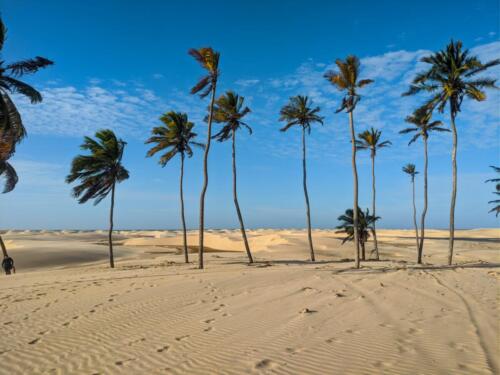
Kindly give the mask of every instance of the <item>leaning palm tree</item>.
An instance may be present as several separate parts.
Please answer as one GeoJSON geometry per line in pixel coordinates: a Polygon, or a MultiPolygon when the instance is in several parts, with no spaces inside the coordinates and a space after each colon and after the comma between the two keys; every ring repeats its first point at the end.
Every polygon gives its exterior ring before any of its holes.
{"type": "MultiPolygon", "coordinates": [[[[1,18],[0,19],[0,176],[5,178],[4,194],[13,190],[18,180],[16,172],[8,160],[15,153],[16,145],[20,143],[27,134],[20,115],[15,105],[10,96],[12,94],[19,94],[29,99],[32,104],[38,103],[42,101],[42,95],[36,89],[22,81],[18,79],[24,75],[36,73],[39,70],[53,64],[53,62],[45,58],[38,56],[33,59],[22,60],[11,63],[7,63],[1,59],[2,52],[6,38],[7,30],[1,18]]],[[[7,256],[7,251],[5,245],[0,235],[0,244],[4,256],[7,256]]]]}
{"type": "Polygon", "coordinates": [[[200,79],[196,85],[191,90],[191,94],[199,93],[200,97],[204,98],[210,94],[211,96],[207,121],[208,126],[207,131],[207,142],[205,148],[203,163],[204,180],[202,190],[200,196],[200,212],[199,235],[199,268],[203,270],[204,264],[203,260],[204,242],[204,217],[205,197],[208,184],[208,156],[210,148],[212,120],[216,89],[219,73],[218,67],[220,54],[209,47],[197,49],[190,49],[189,54],[207,71],[207,75],[200,79]]]}
{"type": "Polygon", "coordinates": [[[339,91],[346,92],[341,104],[336,112],[342,112],[344,109],[349,115],[349,120],[352,149],[353,191],[354,189],[353,203],[353,212],[355,247],[356,252],[355,261],[355,267],[359,268],[360,263],[359,258],[359,245],[357,228],[358,212],[354,208],[358,208],[358,177],[356,163],[356,156],[355,133],[353,114],[355,108],[361,97],[358,93],[359,89],[373,82],[371,79],[366,79],[358,80],[360,64],[359,59],[355,56],[347,56],[345,60],[337,59],[336,63],[339,72],[331,71],[326,72],[325,78],[335,86],[339,91]]]}
{"type": "MultiPolygon", "coordinates": [[[[371,170],[372,172],[372,210],[374,217],[376,214],[376,194],[375,171],[375,160],[376,154],[378,149],[389,147],[392,143],[389,141],[381,141],[380,139],[382,132],[372,127],[370,130],[367,130],[362,133],[358,134],[358,140],[356,140],[356,145],[357,149],[362,150],[370,150],[370,155],[372,166],[371,170]]],[[[376,233],[375,222],[374,220],[372,228],[373,232],[376,260],[379,260],[379,256],[378,243],[376,233]]]]}
{"type": "Polygon", "coordinates": [[[248,242],[241,212],[239,205],[237,194],[236,152],[236,131],[244,126],[252,135],[252,130],[242,119],[251,111],[247,106],[243,107],[244,102],[244,98],[231,91],[229,91],[217,99],[215,103],[213,118],[216,123],[223,123],[224,125],[220,131],[212,137],[220,142],[232,139],[232,161],[233,183],[233,198],[237,214],[246,251],[250,263],[254,263],[248,242]]]}
{"type": "Polygon", "coordinates": [[[422,260],[424,240],[425,224],[425,218],[428,206],[428,141],[429,133],[434,132],[448,132],[449,130],[442,127],[442,121],[435,121],[431,122],[432,113],[428,109],[427,107],[422,107],[416,110],[415,110],[413,114],[407,117],[405,121],[413,125],[413,126],[402,130],[398,133],[403,134],[414,133],[408,145],[410,145],[415,142],[418,138],[422,137],[424,148],[424,205],[421,216],[421,231],[418,249],[417,260],[418,264],[421,264],[422,260]]]}
{"type": "Polygon", "coordinates": [[[164,168],[167,164],[175,155],[180,154],[181,159],[180,170],[180,195],[181,219],[183,230],[183,241],[185,262],[189,264],[186,227],[184,209],[183,186],[184,164],[185,154],[189,157],[193,156],[192,145],[204,148],[204,145],[193,140],[198,135],[192,131],[194,124],[188,120],[187,114],[179,112],[170,111],[161,116],[160,120],[164,125],[152,128],[152,136],[144,143],[149,144],[156,144],[147,153],[147,157],[151,157],[160,151],[165,152],[160,158],[159,163],[164,168]]]}
{"type": "Polygon", "coordinates": [[[407,174],[411,177],[412,191],[413,213],[413,221],[415,230],[416,240],[416,244],[417,254],[419,251],[419,239],[417,221],[416,214],[415,193],[415,178],[418,173],[414,164],[409,163],[402,168],[403,172],[407,174]]]}
{"type": "Polygon", "coordinates": [[[90,199],[94,199],[94,205],[100,203],[111,191],[111,202],[110,209],[108,238],[110,267],[114,268],[113,244],[112,239],[115,190],[116,184],[121,182],[129,178],[129,172],[123,167],[122,162],[123,153],[126,143],[122,140],[117,138],[112,130],[106,129],[95,133],[96,140],[89,137],[85,137],[80,149],[89,151],[90,155],[79,155],[74,158],[72,162],[70,174],[66,178],[66,182],[71,183],[79,180],[79,185],[75,186],[72,193],[75,198],[78,198],[78,202],[82,204],[86,202],[90,199]]]}
{"type": "Polygon", "coordinates": [[[456,42],[452,40],[444,50],[434,53],[421,59],[421,61],[431,65],[427,71],[417,74],[408,91],[402,95],[412,95],[423,92],[429,93],[433,96],[424,104],[433,111],[436,107],[442,114],[448,104],[450,113],[450,123],[453,137],[452,162],[452,171],[453,177],[450,210],[449,245],[448,264],[452,264],[454,240],[454,230],[455,226],[454,219],[457,188],[457,164],[456,159],[458,136],[455,122],[457,114],[460,112],[463,99],[468,98],[478,101],[484,101],[486,97],[485,88],[497,88],[495,79],[475,76],[491,67],[500,64],[500,59],[496,59],[483,64],[476,56],[471,56],[467,49],[463,50],[461,41],[456,42]]]}
{"type": "Polygon", "coordinates": [[[320,108],[318,107],[311,108],[312,103],[307,96],[300,96],[291,97],[289,103],[283,107],[280,112],[280,121],[285,121],[286,125],[280,129],[283,133],[295,125],[299,125],[302,130],[302,153],[303,175],[303,186],[306,204],[306,211],[308,230],[308,236],[310,252],[310,257],[311,261],[315,261],[315,258],[312,239],[309,199],[307,188],[306,157],[306,130],[310,135],[311,129],[311,124],[315,122],[323,124],[323,117],[318,115],[320,108]]]}
{"type": "MultiPolygon", "coordinates": [[[[364,256],[365,250],[365,242],[369,239],[370,235],[369,231],[376,221],[381,218],[374,215],[370,215],[369,208],[364,213],[358,206],[358,220],[357,224],[358,228],[358,242],[364,256]]],[[[346,237],[342,241],[342,245],[346,242],[355,240],[354,233],[354,226],[353,209],[347,209],[344,214],[340,215],[338,219],[341,223],[335,228],[340,230],[335,233],[345,233],[346,237]]]]}
{"type": "MultiPolygon", "coordinates": [[[[491,204],[495,204],[496,206],[492,208],[489,212],[495,212],[497,218],[500,213],[500,199],[495,199],[497,200],[492,200],[487,203],[491,204]]],[[[500,178],[492,178],[494,179],[489,179],[484,182],[492,182],[496,183],[496,191],[492,193],[499,195],[500,195],[500,178]]],[[[495,172],[500,174],[500,167],[492,166],[490,166],[495,172]]]]}

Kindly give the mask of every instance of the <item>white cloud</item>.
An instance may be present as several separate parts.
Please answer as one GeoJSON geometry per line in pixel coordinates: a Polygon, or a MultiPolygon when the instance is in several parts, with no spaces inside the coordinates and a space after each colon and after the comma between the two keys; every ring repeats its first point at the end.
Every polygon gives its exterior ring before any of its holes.
{"type": "Polygon", "coordinates": [[[240,79],[236,81],[235,80],[235,84],[245,87],[253,86],[259,83],[261,81],[257,79],[240,79]]]}
{"type": "Polygon", "coordinates": [[[164,75],[160,73],[154,73],[153,76],[154,79],[160,79],[164,78],[164,75]]]}

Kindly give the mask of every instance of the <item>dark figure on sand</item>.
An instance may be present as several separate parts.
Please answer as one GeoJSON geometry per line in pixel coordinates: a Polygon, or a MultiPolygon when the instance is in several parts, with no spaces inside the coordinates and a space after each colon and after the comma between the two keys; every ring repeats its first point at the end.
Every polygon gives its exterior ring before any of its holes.
{"type": "Polygon", "coordinates": [[[6,255],[5,255],[3,260],[2,263],[2,267],[6,274],[7,275],[11,275],[9,274],[14,273],[15,275],[16,269],[15,271],[14,261],[10,256],[6,255]]]}

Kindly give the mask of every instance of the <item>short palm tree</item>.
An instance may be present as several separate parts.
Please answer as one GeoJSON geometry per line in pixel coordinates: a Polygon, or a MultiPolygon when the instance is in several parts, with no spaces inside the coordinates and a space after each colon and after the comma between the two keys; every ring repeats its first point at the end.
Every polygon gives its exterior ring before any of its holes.
{"type": "Polygon", "coordinates": [[[412,191],[413,213],[413,221],[415,230],[416,240],[416,244],[417,254],[419,251],[419,239],[417,221],[416,214],[415,191],[415,178],[418,173],[414,164],[409,163],[402,168],[403,172],[407,174],[411,177],[412,191]]]}
{"type": "MultiPolygon", "coordinates": [[[[11,192],[17,183],[18,177],[14,169],[8,160],[15,152],[16,145],[20,143],[27,134],[19,112],[10,96],[12,94],[19,94],[29,99],[32,104],[38,103],[42,101],[42,95],[36,89],[22,81],[18,79],[24,75],[36,73],[39,70],[53,64],[53,62],[45,58],[37,56],[33,59],[22,60],[11,63],[6,63],[0,58],[0,176],[4,178],[5,182],[3,193],[11,192]]],[[[6,39],[7,30],[1,18],[0,19],[0,55],[1,55],[6,39]]],[[[4,256],[8,255],[5,245],[0,235],[0,244],[4,256]]]]}
{"type": "MultiPolygon", "coordinates": [[[[371,216],[368,208],[365,213],[358,207],[358,238],[359,245],[361,248],[363,255],[365,252],[365,242],[369,239],[370,235],[370,229],[379,218],[373,215],[371,216]]],[[[342,241],[342,245],[346,242],[355,240],[354,233],[354,217],[352,209],[347,209],[344,214],[339,216],[338,219],[341,223],[335,228],[340,229],[335,233],[345,233],[346,237],[342,241]]]]}
{"type": "MultiPolygon", "coordinates": [[[[346,111],[349,115],[349,120],[352,149],[353,190],[353,210],[358,207],[358,178],[356,162],[355,130],[354,125],[353,112],[360,99],[358,92],[359,89],[373,82],[371,79],[366,79],[358,80],[359,76],[360,60],[355,56],[347,56],[346,60],[337,59],[335,63],[338,67],[338,71],[329,71],[325,74],[325,78],[331,83],[340,91],[345,93],[341,105],[336,112],[346,111]]],[[[358,269],[360,264],[359,257],[359,245],[357,229],[358,212],[354,210],[354,232],[356,256],[355,257],[355,265],[358,269]]]]}
{"type": "Polygon", "coordinates": [[[486,98],[485,88],[497,88],[495,79],[475,76],[491,67],[500,64],[500,59],[496,59],[483,64],[476,56],[470,55],[467,49],[462,49],[462,41],[451,41],[444,49],[429,56],[423,57],[421,61],[430,65],[429,69],[416,75],[409,89],[404,95],[412,95],[423,92],[432,94],[425,105],[432,110],[436,108],[442,113],[448,105],[450,113],[450,123],[453,137],[452,162],[452,172],[453,176],[450,212],[449,244],[448,265],[452,264],[454,240],[454,230],[455,226],[454,219],[457,184],[457,164],[456,159],[458,136],[455,122],[457,114],[460,112],[463,99],[467,98],[483,102],[486,98]]]}
{"type": "Polygon", "coordinates": [[[160,120],[164,125],[152,128],[152,136],[144,143],[149,144],[156,144],[147,153],[147,157],[151,157],[160,151],[165,153],[160,156],[159,164],[163,167],[175,156],[179,154],[181,158],[180,171],[180,194],[181,220],[183,231],[183,240],[185,263],[189,262],[188,254],[187,237],[184,209],[183,187],[184,161],[186,155],[189,157],[193,156],[192,145],[204,148],[203,144],[193,141],[197,134],[192,131],[194,124],[188,120],[187,114],[179,112],[170,111],[161,116],[160,120]]]}
{"type": "Polygon", "coordinates": [[[237,194],[236,152],[236,131],[243,127],[252,133],[252,129],[242,120],[250,111],[249,107],[244,106],[244,97],[238,95],[231,91],[229,91],[217,99],[215,103],[213,118],[215,122],[224,124],[223,128],[212,137],[220,142],[232,139],[232,161],[233,183],[233,198],[236,210],[247,255],[250,263],[254,263],[248,242],[241,212],[239,205],[237,194]]]}
{"type": "Polygon", "coordinates": [[[85,137],[80,149],[89,151],[90,155],[78,155],[73,159],[70,172],[66,178],[66,183],[72,183],[78,180],[79,184],[73,188],[73,195],[81,205],[91,199],[94,199],[94,205],[98,205],[111,191],[111,200],[109,222],[109,231],[108,235],[110,267],[114,268],[113,244],[112,239],[115,190],[116,184],[121,182],[129,178],[129,172],[122,166],[122,158],[126,142],[117,138],[112,130],[107,129],[96,132],[95,136],[95,140],[89,137],[85,137]]]}
{"type": "Polygon", "coordinates": [[[424,148],[424,205],[421,216],[421,225],[420,229],[421,231],[418,250],[417,260],[418,264],[421,264],[422,260],[424,240],[425,224],[425,218],[428,206],[428,141],[429,133],[434,132],[449,132],[449,130],[442,127],[442,121],[435,121],[431,122],[432,113],[428,109],[427,107],[422,107],[416,110],[415,110],[413,114],[407,117],[405,121],[413,125],[412,127],[406,128],[398,132],[401,134],[406,134],[411,133],[413,136],[408,145],[410,145],[415,142],[418,138],[422,137],[424,148]]]}
{"type": "MultiPolygon", "coordinates": [[[[375,170],[375,160],[376,154],[378,149],[389,147],[392,143],[389,141],[381,141],[381,137],[382,131],[372,128],[359,134],[358,135],[358,140],[356,140],[356,146],[358,150],[369,150],[372,166],[372,210],[374,217],[376,214],[376,193],[375,170]]],[[[375,221],[373,223],[373,233],[375,249],[376,260],[379,260],[379,256],[378,243],[376,234],[375,221]]]]}
{"type": "Polygon", "coordinates": [[[207,142],[205,148],[203,163],[204,179],[202,190],[200,196],[200,212],[199,235],[199,268],[203,270],[204,264],[203,260],[204,242],[204,217],[205,197],[208,185],[208,157],[210,148],[211,134],[211,130],[216,89],[219,73],[218,67],[220,54],[209,47],[197,49],[190,49],[189,54],[208,72],[205,76],[199,80],[197,84],[191,90],[191,94],[199,93],[200,97],[204,98],[210,94],[211,95],[210,104],[208,110],[207,127],[207,142]]]}
{"type": "Polygon", "coordinates": [[[312,239],[309,198],[307,188],[306,157],[306,130],[310,135],[311,129],[311,124],[315,122],[323,124],[323,117],[318,115],[320,108],[316,107],[312,108],[312,103],[307,96],[299,96],[290,97],[289,103],[283,107],[280,112],[280,121],[285,121],[286,125],[280,129],[283,133],[284,132],[296,125],[300,126],[302,130],[302,144],[303,178],[303,186],[306,204],[306,211],[308,230],[308,236],[310,251],[310,257],[311,261],[315,261],[315,258],[312,239]]]}
{"type": "MultiPolygon", "coordinates": [[[[497,218],[500,213],[500,199],[495,199],[497,200],[492,200],[487,203],[491,204],[495,204],[496,206],[492,208],[489,212],[495,212],[497,218]]],[[[500,178],[492,178],[494,179],[489,179],[485,181],[488,182],[492,182],[496,183],[496,189],[493,193],[497,195],[500,195],[500,178]]],[[[490,166],[496,173],[500,174],[500,167],[493,166],[490,166]]]]}

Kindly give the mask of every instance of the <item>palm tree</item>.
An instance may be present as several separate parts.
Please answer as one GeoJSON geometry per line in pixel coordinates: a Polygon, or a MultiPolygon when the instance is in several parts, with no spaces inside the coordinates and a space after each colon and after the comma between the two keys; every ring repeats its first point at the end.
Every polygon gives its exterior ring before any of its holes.
{"type": "Polygon", "coordinates": [[[224,125],[220,131],[212,137],[220,142],[232,139],[232,161],[233,183],[233,198],[237,214],[240,224],[241,231],[249,263],[254,263],[248,242],[240,209],[237,196],[237,184],[236,161],[236,131],[244,126],[252,135],[252,130],[242,119],[251,111],[247,106],[243,107],[244,102],[244,98],[229,90],[225,95],[220,96],[215,102],[213,118],[216,123],[223,123],[224,125]]]}
{"type": "MultiPolygon", "coordinates": [[[[363,254],[365,253],[365,244],[368,239],[370,235],[369,230],[374,224],[380,218],[370,214],[368,209],[364,213],[358,206],[358,225],[357,229],[358,235],[358,242],[363,254]]],[[[339,216],[338,220],[342,223],[335,228],[340,229],[335,233],[345,233],[346,237],[342,241],[342,245],[346,242],[355,240],[354,220],[353,209],[347,209],[344,214],[339,216]]]]}
{"type": "MultiPolygon", "coordinates": [[[[27,134],[20,115],[15,105],[10,96],[12,94],[19,94],[29,99],[32,104],[38,103],[42,101],[42,95],[36,89],[22,81],[18,79],[24,75],[36,73],[39,70],[53,64],[53,62],[43,57],[38,56],[33,59],[22,60],[11,63],[7,63],[0,58],[0,168],[0,176],[5,177],[4,194],[13,190],[18,180],[18,177],[14,169],[8,160],[15,152],[16,145],[20,143],[27,134]]],[[[1,18],[0,19],[0,57],[3,49],[6,38],[7,30],[1,18]]],[[[0,244],[4,256],[7,256],[7,251],[5,245],[0,235],[0,244]]]]}
{"type": "Polygon", "coordinates": [[[193,140],[198,135],[192,131],[194,124],[188,120],[187,114],[179,112],[170,111],[161,116],[160,121],[165,125],[152,128],[152,136],[144,143],[149,144],[156,144],[147,153],[147,157],[151,157],[161,151],[166,151],[160,158],[159,163],[163,168],[175,155],[180,154],[181,158],[180,173],[180,191],[181,219],[183,230],[183,239],[185,262],[189,264],[186,227],[184,209],[183,186],[184,164],[185,154],[189,157],[193,156],[192,145],[204,148],[204,145],[193,140]]]}
{"type": "Polygon", "coordinates": [[[199,93],[201,99],[211,94],[210,104],[208,110],[209,111],[207,122],[208,126],[207,133],[207,142],[205,148],[203,163],[204,179],[203,185],[200,197],[200,212],[199,235],[199,268],[203,269],[204,265],[203,261],[204,241],[204,213],[205,197],[208,184],[208,156],[210,148],[212,120],[216,89],[219,73],[218,67],[220,54],[209,47],[197,49],[190,49],[189,53],[208,73],[202,78],[198,82],[191,90],[191,94],[199,93]]]}
{"type": "MultiPolygon", "coordinates": [[[[496,199],[497,200],[492,200],[487,203],[492,204],[496,204],[496,206],[492,208],[489,212],[495,212],[497,218],[500,213],[500,200],[496,199]]],[[[496,191],[492,193],[499,195],[500,195],[500,178],[492,178],[494,179],[489,179],[484,182],[492,182],[496,183],[496,191]]],[[[492,166],[490,166],[495,172],[500,174],[500,167],[492,166]]]]}
{"type": "Polygon", "coordinates": [[[353,204],[354,218],[354,233],[356,254],[355,257],[355,267],[359,268],[360,263],[359,254],[358,228],[357,224],[358,220],[358,212],[354,208],[358,208],[358,179],[356,163],[356,156],[355,133],[353,114],[355,108],[361,97],[356,93],[359,89],[373,82],[373,80],[369,79],[358,80],[360,63],[358,57],[350,55],[345,60],[337,59],[336,63],[339,72],[331,71],[326,72],[325,78],[335,86],[341,92],[345,91],[345,95],[340,106],[336,112],[340,112],[344,110],[349,114],[349,120],[352,148],[353,191],[354,190],[353,204]]]}
{"type": "Polygon", "coordinates": [[[89,151],[90,155],[79,155],[74,158],[72,162],[70,174],[66,178],[66,182],[69,183],[79,180],[80,184],[74,187],[72,193],[81,205],[90,199],[94,199],[94,205],[100,203],[111,191],[111,201],[109,221],[109,231],[108,236],[110,267],[114,268],[113,246],[112,239],[115,192],[116,183],[119,183],[129,178],[129,172],[123,167],[122,162],[123,153],[126,143],[122,140],[117,138],[112,130],[106,129],[95,133],[96,140],[89,137],[85,137],[80,149],[89,151]]]}
{"type": "MultiPolygon", "coordinates": [[[[362,133],[358,134],[358,140],[356,140],[356,148],[360,150],[370,150],[370,154],[372,165],[372,207],[373,215],[376,216],[376,194],[375,171],[375,158],[377,150],[382,148],[389,147],[392,143],[389,141],[380,141],[380,139],[382,132],[373,128],[367,130],[362,133]]],[[[376,234],[375,221],[373,223],[373,232],[374,242],[375,248],[376,260],[379,260],[379,256],[378,243],[376,234]]]]}
{"type": "Polygon", "coordinates": [[[306,130],[310,135],[311,129],[311,124],[315,122],[323,124],[323,117],[318,115],[320,109],[319,107],[311,108],[312,103],[307,96],[298,96],[291,97],[289,103],[283,107],[280,112],[280,121],[285,121],[286,125],[279,130],[285,132],[293,126],[298,124],[302,129],[302,144],[303,178],[303,185],[306,204],[306,211],[308,230],[308,236],[310,251],[310,257],[311,261],[315,261],[314,249],[313,248],[310,213],[310,207],[307,189],[306,156],[306,137],[305,139],[306,130]]]}
{"type": "Polygon", "coordinates": [[[416,244],[417,254],[419,251],[419,239],[417,222],[416,215],[415,193],[415,176],[419,173],[416,169],[415,165],[410,163],[408,164],[402,168],[403,172],[407,174],[411,177],[412,189],[413,212],[413,221],[415,230],[416,238],[416,244]]]}
{"type": "Polygon", "coordinates": [[[450,213],[449,244],[448,265],[452,264],[454,240],[454,218],[457,188],[457,165],[456,158],[458,137],[455,120],[460,111],[464,97],[478,101],[484,101],[486,97],[485,88],[497,88],[495,79],[475,76],[493,66],[500,64],[500,59],[496,59],[483,64],[476,56],[471,56],[467,49],[463,50],[461,41],[451,41],[444,50],[422,58],[421,61],[431,65],[429,69],[416,75],[409,89],[404,95],[412,95],[422,92],[430,93],[432,97],[424,104],[431,110],[437,108],[439,112],[443,113],[447,105],[449,106],[450,122],[453,138],[452,161],[452,171],[453,175],[450,213]]]}
{"type": "Polygon", "coordinates": [[[414,113],[406,118],[405,121],[415,126],[403,129],[399,132],[400,134],[415,133],[408,144],[410,145],[421,137],[424,145],[424,205],[421,217],[421,231],[419,243],[417,260],[418,264],[421,264],[422,260],[425,226],[425,218],[428,206],[428,138],[430,132],[448,132],[449,130],[442,127],[442,121],[436,121],[430,122],[432,114],[427,107],[422,107],[414,111],[414,113]]]}

